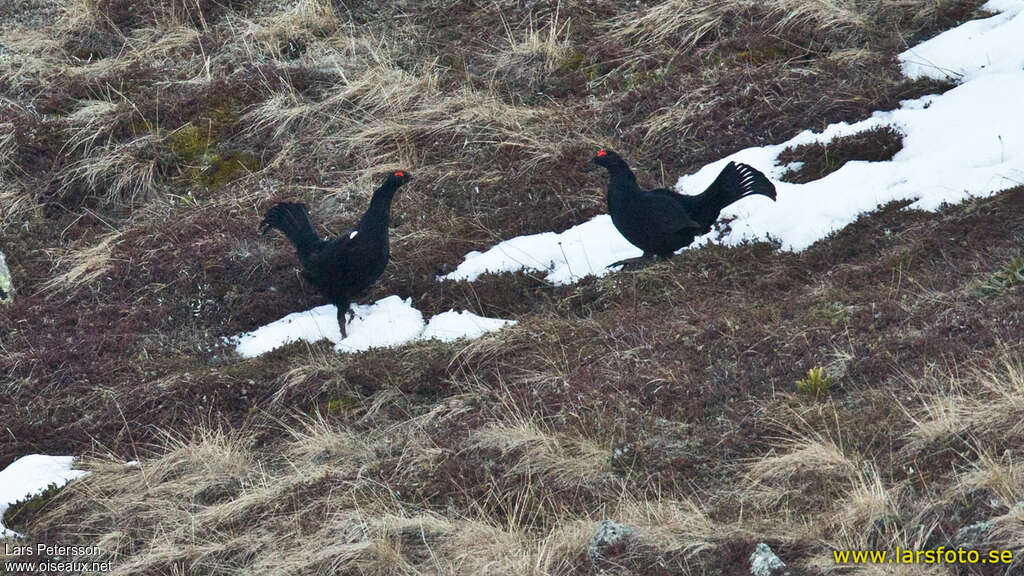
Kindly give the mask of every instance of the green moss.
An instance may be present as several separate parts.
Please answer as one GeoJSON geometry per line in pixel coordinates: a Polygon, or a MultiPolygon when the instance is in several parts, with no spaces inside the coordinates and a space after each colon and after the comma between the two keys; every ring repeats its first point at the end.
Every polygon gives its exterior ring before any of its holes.
{"type": "Polygon", "coordinates": [[[585,54],[579,51],[575,51],[562,61],[561,68],[570,71],[580,71],[587,67],[587,60],[585,54]]]}
{"type": "Polygon", "coordinates": [[[731,65],[747,64],[760,65],[787,60],[794,57],[793,51],[789,47],[782,43],[781,42],[757,42],[733,53],[722,57],[722,62],[731,65]]]}
{"type": "Polygon", "coordinates": [[[18,524],[24,524],[26,520],[46,508],[49,503],[55,498],[62,488],[62,487],[52,482],[47,488],[37,495],[17,502],[8,507],[3,516],[2,521],[3,525],[10,528],[18,524]]]}
{"type": "Polygon", "coordinates": [[[359,398],[346,395],[339,398],[333,398],[328,401],[327,406],[327,413],[330,415],[337,415],[354,410],[359,404],[359,398]]]}
{"type": "Polygon", "coordinates": [[[653,69],[626,73],[623,77],[623,87],[626,89],[637,89],[662,82],[667,76],[671,69],[671,63],[668,65],[653,69]]]}
{"type": "Polygon", "coordinates": [[[259,164],[254,155],[244,152],[230,152],[223,154],[215,153],[203,155],[203,165],[193,174],[196,180],[209,190],[214,191],[241,176],[259,169],[259,164]]]}
{"type": "Polygon", "coordinates": [[[192,162],[206,154],[212,144],[209,132],[191,124],[186,124],[168,135],[167,142],[170,149],[178,159],[184,162],[192,162]]]}
{"type": "Polygon", "coordinates": [[[244,174],[259,169],[259,163],[255,156],[246,152],[218,150],[215,135],[226,125],[230,125],[234,120],[234,114],[227,108],[218,108],[207,112],[203,117],[208,123],[207,127],[187,123],[167,136],[167,145],[181,166],[181,172],[183,176],[209,190],[215,191],[244,174]]]}

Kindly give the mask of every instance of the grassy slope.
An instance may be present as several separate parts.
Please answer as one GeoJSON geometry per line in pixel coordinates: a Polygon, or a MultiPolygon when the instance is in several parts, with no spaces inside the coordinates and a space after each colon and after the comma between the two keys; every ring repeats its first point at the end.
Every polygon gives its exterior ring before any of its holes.
{"type": "Polygon", "coordinates": [[[153,1],[131,10],[120,0],[80,0],[66,6],[30,0],[6,9],[0,60],[0,141],[13,143],[0,158],[3,245],[20,291],[1,319],[5,402],[0,464],[31,451],[92,453],[96,472],[20,528],[62,543],[101,541],[125,574],[190,573],[570,573],[592,571],[582,550],[596,520],[610,516],[642,528],[618,558],[642,573],[742,574],[754,540],[769,540],[791,565],[811,574],[827,566],[828,545],[946,544],[960,525],[1005,514],[1001,541],[1021,543],[1009,506],[1024,496],[1014,461],[1020,447],[1020,288],[993,285],[994,274],[1020,254],[1024,190],[925,214],[888,206],[800,254],[779,253],[770,243],[699,249],[649,269],[558,288],[521,274],[457,284],[433,281],[467,251],[516,234],[563,228],[602,211],[601,178],[583,165],[596,145],[611,145],[635,159],[639,172],[668,178],[728,152],[883,108],[937,86],[901,82],[892,58],[903,46],[972,15],[976,3],[908,2],[899,9],[827,2],[507,5],[442,2],[386,5],[303,1],[298,7],[153,1]],[[454,307],[519,319],[519,326],[468,345],[431,343],[341,357],[323,345],[295,345],[246,362],[215,345],[219,339],[320,302],[296,277],[291,249],[278,238],[258,239],[253,227],[273,198],[301,197],[326,232],[355,219],[380,172],[402,167],[419,177],[396,203],[393,265],[371,297],[397,292],[430,313],[454,307]],[[833,381],[826,399],[798,395],[793,382],[820,365],[833,381]],[[139,458],[143,467],[126,470],[117,460],[139,458]]]}

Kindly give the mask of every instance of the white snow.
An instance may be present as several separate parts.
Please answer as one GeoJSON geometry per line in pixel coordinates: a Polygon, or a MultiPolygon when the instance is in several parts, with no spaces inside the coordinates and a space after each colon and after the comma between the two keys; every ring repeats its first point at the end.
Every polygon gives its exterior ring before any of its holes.
{"type": "MultiPolygon", "coordinates": [[[[1024,0],[992,0],[984,7],[997,15],[966,23],[901,53],[902,70],[910,77],[957,78],[962,84],[945,93],[902,102],[900,109],[876,113],[861,122],[832,124],[818,134],[808,130],[781,144],[742,150],[680,178],[675,189],[690,194],[701,192],[729,161],[745,162],[763,171],[777,185],[778,203],[759,196],[749,197],[723,210],[722,218],[735,218],[726,234],[712,233],[698,238],[692,246],[712,241],[735,244],[752,239],[778,238],[785,250],[801,250],[855,220],[858,215],[893,200],[913,199],[912,208],[935,210],[944,203],[954,203],[1024,184],[1024,114],[1020,114],[1024,91],[1024,0]],[[801,185],[777,181],[788,167],[779,165],[778,155],[788,147],[831,140],[881,126],[891,126],[905,134],[902,150],[889,162],[851,162],[821,179],[801,185]]],[[[473,280],[481,274],[529,269],[546,273],[548,282],[568,284],[588,275],[605,275],[607,264],[641,254],[615,231],[608,215],[601,215],[561,233],[544,233],[508,239],[484,252],[470,252],[456,270],[443,278],[473,280]]]]}
{"type": "Polygon", "coordinates": [[[640,256],[643,252],[631,244],[615,230],[609,215],[603,214],[560,233],[549,232],[516,237],[502,242],[485,252],[470,252],[456,270],[443,278],[474,280],[483,273],[511,271],[526,269],[546,271],[548,281],[557,284],[568,284],[590,274],[603,275],[606,266],[623,259],[640,256]]]}
{"type": "Polygon", "coordinates": [[[994,0],[985,5],[984,9],[999,13],[989,18],[970,21],[906,51],[900,57],[904,74],[913,79],[927,76],[938,79],[969,80],[988,74],[1019,71],[1024,64],[1024,51],[1019,47],[1024,33],[1024,23],[1018,18],[1024,9],[1024,5],[1018,0],[994,0]]]}
{"type": "MultiPolygon", "coordinates": [[[[21,457],[0,472],[0,520],[8,507],[28,497],[37,495],[45,490],[51,484],[62,486],[74,479],[88,474],[88,472],[72,468],[74,456],[51,456],[35,454],[21,457]]],[[[0,523],[0,538],[19,537],[17,533],[6,528],[0,523]]]]}
{"type": "Polygon", "coordinates": [[[499,330],[506,325],[516,323],[510,320],[482,317],[467,311],[457,312],[450,310],[432,317],[420,337],[424,339],[435,339],[445,342],[449,342],[462,338],[475,339],[488,332],[499,330]]]}
{"type": "Polygon", "coordinates": [[[436,338],[446,342],[462,338],[476,338],[487,332],[496,330],[515,321],[480,317],[470,313],[450,311],[433,317],[429,324],[425,323],[422,313],[411,305],[411,300],[392,295],[369,305],[353,305],[354,316],[347,326],[348,337],[342,340],[336,314],[336,307],[332,305],[319,306],[310,310],[291,314],[258,329],[231,338],[230,342],[235,344],[237,353],[244,357],[254,357],[295,341],[316,342],[325,338],[334,343],[336,352],[359,352],[373,348],[398,346],[412,341],[436,338]]]}

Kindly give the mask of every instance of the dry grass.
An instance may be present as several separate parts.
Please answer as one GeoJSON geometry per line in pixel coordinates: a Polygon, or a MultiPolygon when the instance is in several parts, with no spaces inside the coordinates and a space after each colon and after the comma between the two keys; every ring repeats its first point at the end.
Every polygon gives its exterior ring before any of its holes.
{"type": "Polygon", "coordinates": [[[797,437],[780,446],[784,453],[765,457],[752,464],[748,472],[754,483],[788,483],[805,475],[811,475],[829,479],[846,480],[856,477],[859,468],[856,460],[844,453],[843,449],[830,439],[821,437],[797,437]]]}
{"type": "Polygon", "coordinates": [[[786,38],[808,37],[835,38],[834,42],[848,41],[850,37],[864,37],[875,33],[878,27],[908,19],[924,20],[935,17],[943,8],[943,2],[895,2],[882,4],[855,0],[773,0],[769,2],[755,2],[748,0],[731,0],[724,2],[713,2],[705,0],[669,0],[655,4],[639,16],[624,16],[615,22],[615,34],[642,45],[651,46],[668,41],[682,49],[691,49],[702,41],[715,38],[745,20],[758,22],[764,27],[759,30],[786,38]]]}
{"type": "MultiPolygon", "coordinates": [[[[1013,550],[1015,559],[1024,549],[1024,514],[1024,506],[1015,506],[1007,513],[995,519],[995,525],[992,543],[1013,550]]],[[[1019,566],[1019,560],[1014,564],[1019,566]]]]}
{"type": "Polygon", "coordinates": [[[130,203],[138,203],[154,197],[159,186],[160,157],[162,150],[163,137],[155,134],[146,134],[124,143],[116,143],[100,146],[89,158],[80,160],[68,166],[62,177],[62,194],[71,194],[74,186],[85,186],[94,190],[102,190],[108,200],[130,203]]]}
{"type": "Polygon", "coordinates": [[[534,109],[508,105],[489,92],[468,89],[452,94],[443,94],[438,79],[435,75],[413,76],[382,59],[349,82],[344,81],[328,91],[330,95],[321,101],[311,101],[294,93],[276,93],[248,112],[246,120],[254,131],[269,131],[275,139],[301,133],[305,137],[314,134],[319,135],[322,145],[346,154],[367,150],[375,151],[367,159],[366,172],[376,172],[405,163],[414,165],[419,154],[418,142],[441,141],[472,148],[495,146],[517,150],[524,158],[524,170],[555,158],[569,142],[565,135],[556,133],[558,118],[565,118],[559,111],[534,109]]]}
{"type": "Polygon", "coordinates": [[[534,422],[521,421],[509,424],[491,423],[474,433],[469,445],[469,450],[495,450],[502,459],[513,458],[506,474],[522,476],[528,485],[532,477],[537,476],[556,487],[574,490],[584,485],[602,482],[610,473],[610,459],[611,449],[588,439],[548,433],[534,422]]]}
{"type": "Polygon", "coordinates": [[[664,552],[681,552],[689,558],[716,547],[717,543],[738,535],[744,531],[741,527],[717,524],[709,515],[707,511],[694,500],[677,501],[659,500],[626,500],[621,502],[615,516],[629,525],[638,527],[643,537],[651,544],[664,552]]]}
{"type": "Polygon", "coordinates": [[[257,22],[248,22],[245,31],[246,49],[273,57],[282,57],[293,60],[299,57],[315,39],[331,36],[342,25],[332,3],[322,0],[301,0],[285,12],[268,16],[257,22]]]}
{"type": "Polygon", "coordinates": [[[1024,422],[1021,418],[1024,414],[1024,367],[1018,359],[1009,356],[1000,367],[980,373],[976,379],[982,388],[983,400],[968,405],[967,420],[977,426],[980,432],[991,434],[1005,434],[1011,436],[1019,436],[1024,430],[1024,422]]]}
{"type": "Polygon", "coordinates": [[[1019,464],[1015,464],[1013,454],[1008,451],[997,458],[983,449],[979,449],[976,460],[971,461],[970,468],[959,475],[958,490],[963,494],[982,493],[994,496],[1000,507],[1010,507],[1015,503],[1024,501],[1024,477],[1019,464]]]}
{"type": "Polygon", "coordinates": [[[56,257],[55,267],[64,271],[50,279],[43,285],[43,289],[49,292],[70,292],[94,282],[104,276],[112,267],[113,251],[120,241],[122,232],[117,230],[98,239],[93,243],[87,246],[77,248],[73,247],[56,257]]]}
{"type": "Polygon", "coordinates": [[[95,146],[102,146],[110,143],[110,131],[118,121],[118,117],[123,113],[125,107],[116,102],[105,100],[82,101],[79,108],[67,116],[70,132],[67,144],[72,151],[79,151],[87,156],[95,146]]]}
{"type": "Polygon", "coordinates": [[[915,408],[903,402],[903,410],[913,424],[907,435],[909,441],[904,448],[909,451],[922,450],[962,436],[987,445],[994,440],[1019,438],[1022,431],[1019,418],[1024,414],[1024,405],[1020,400],[1024,384],[1024,373],[1015,353],[1009,352],[996,367],[973,371],[965,377],[947,373],[929,377],[932,381],[927,384],[919,407],[915,408]]]}
{"type": "Polygon", "coordinates": [[[892,489],[886,485],[875,468],[868,467],[859,476],[841,501],[829,532],[842,536],[852,542],[857,542],[860,548],[867,548],[877,539],[879,534],[891,534],[895,528],[886,524],[894,524],[892,520],[896,515],[900,501],[892,489]]]}
{"type": "MultiPolygon", "coordinates": [[[[183,569],[221,573],[326,573],[339,570],[370,574],[569,574],[577,551],[587,540],[592,523],[570,519],[549,531],[537,530],[523,517],[509,515],[501,525],[487,519],[431,512],[403,497],[395,485],[382,484],[372,472],[388,458],[390,434],[362,434],[339,429],[319,418],[293,430],[280,460],[263,460],[244,447],[244,439],[213,431],[200,432],[187,442],[170,439],[162,455],[134,466],[107,459],[87,463],[93,474],[72,487],[78,503],[101,497],[110,504],[88,512],[83,527],[96,522],[116,521],[122,528],[103,537],[105,557],[117,559],[117,575],[183,569]],[[324,493],[322,486],[340,481],[334,488],[324,493]],[[282,555],[282,544],[291,551],[282,555]]],[[[691,556],[714,546],[711,542],[726,535],[692,502],[625,500],[613,505],[613,513],[638,527],[642,538],[664,552],[684,551],[691,556]]],[[[405,466],[414,466],[417,455],[404,450],[405,466]]]]}
{"type": "Polygon", "coordinates": [[[954,393],[937,395],[926,402],[919,411],[920,415],[907,414],[913,423],[913,427],[908,434],[909,441],[905,447],[910,451],[918,451],[930,446],[947,440],[956,436],[967,429],[968,423],[964,420],[965,398],[962,394],[954,393]]]}
{"type": "Polygon", "coordinates": [[[760,19],[766,32],[786,37],[796,34],[807,36],[834,34],[851,35],[868,28],[869,21],[882,9],[876,3],[830,0],[774,0],[770,2],[754,2],[747,0],[732,0],[724,2],[713,2],[705,0],[667,0],[649,8],[639,16],[625,16],[614,23],[614,34],[637,45],[652,48],[667,41],[681,50],[690,50],[703,41],[713,40],[727,33],[728,28],[736,25],[736,21],[760,19]]]}
{"type": "Polygon", "coordinates": [[[613,23],[612,27],[617,35],[635,42],[640,45],[651,45],[660,43],[670,39],[677,40],[682,49],[692,48],[698,41],[716,32],[722,24],[722,17],[731,6],[727,3],[719,3],[688,0],[670,0],[654,5],[638,17],[634,15],[628,15],[613,23]]]}

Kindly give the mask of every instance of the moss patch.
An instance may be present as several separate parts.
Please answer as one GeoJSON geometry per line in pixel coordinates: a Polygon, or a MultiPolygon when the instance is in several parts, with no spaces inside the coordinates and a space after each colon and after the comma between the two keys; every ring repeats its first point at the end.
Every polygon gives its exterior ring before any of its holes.
{"type": "Polygon", "coordinates": [[[34,496],[16,502],[8,507],[3,514],[2,524],[9,529],[17,529],[17,526],[25,524],[29,519],[45,509],[63,488],[55,483],[51,483],[45,490],[34,496]]]}
{"type": "Polygon", "coordinates": [[[193,173],[195,179],[209,190],[214,191],[219,189],[226,184],[248,173],[259,169],[259,163],[253,155],[245,152],[229,152],[222,154],[218,153],[208,154],[203,157],[205,165],[193,173]]]}
{"type": "MultiPolygon", "coordinates": [[[[171,133],[167,139],[167,145],[181,165],[181,172],[183,176],[209,190],[214,191],[249,172],[258,170],[260,166],[256,157],[249,152],[219,150],[214,137],[216,131],[213,127],[214,120],[210,120],[211,127],[207,129],[193,124],[188,124],[171,133]]],[[[221,119],[226,122],[230,120],[221,119]]]]}

